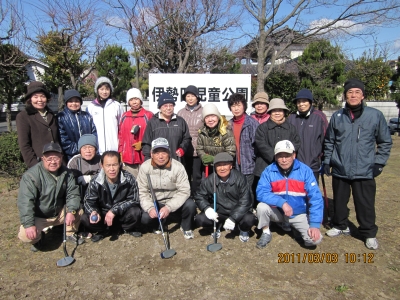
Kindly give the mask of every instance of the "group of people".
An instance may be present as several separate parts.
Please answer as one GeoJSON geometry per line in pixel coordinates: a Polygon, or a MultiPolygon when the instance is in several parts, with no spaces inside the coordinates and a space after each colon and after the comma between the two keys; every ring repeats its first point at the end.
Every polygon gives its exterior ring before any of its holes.
{"type": "Polygon", "coordinates": [[[262,233],[255,246],[260,249],[265,248],[272,239],[269,222],[275,222],[285,231],[291,231],[306,247],[318,245],[322,240],[320,228],[323,219],[324,203],[318,184],[321,169],[332,178],[334,205],[333,228],[325,233],[331,237],[349,234],[347,205],[352,190],[359,229],[368,249],[378,249],[374,202],[376,189],[374,178],[380,174],[389,156],[392,142],[383,113],[364,104],[365,91],[363,83],[356,79],[350,79],[344,84],[345,107],[334,114],[329,122],[324,114],[313,107],[313,94],[307,89],[300,90],[293,101],[298,110],[288,116],[289,110],[281,98],[270,99],[265,92],[256,93],[252,102],[254,112],[250,115],[246,114],[247,102],[243,94],[232,94],[228,100],[228,106],[234,117],[229,121],[220,114],[217,106],[211,103],[202,106],[198,90],[194,85],[188,86],[182,96],[187,105],[176,114],[174,110],[175,100],[170,94],[163,92],[158,99],[158,112],[154,114],[144,109],[142,96],[139,90],[134,88],[128,90],[126,100],[130,110],[123,112],[120,104],[111,98],[112,84],[108,78],[100,77],[95,84],[96,99],[90,103],[86,112],[81,110],[82,98],[76,90],[66,91],[64,97],[66,108],[56,116],[46,105],[51,96],[40,82],[29,84],[26,96],[26,111],[17,115],[18,140],[24,160],[29,168],[22,178],[18,198],[21,223],[19,237],[22,241],[31,243],[33,252],[43,248],[45,231],[50,226],[66,223],[68,240],[80,244],[87,238],[97,242],[115,230],[140,238],[145,226],[158,234],[158,217],[165,223],[170,215],[178,215],[184,239],[193,239],[195,227],[210,227],[217,221],[216,235],[220,236],[222,230],[239,230],[239,241],[248,242],[250,229],[255,225],[262,233]],[[216,208],[213,203],[214,193],[217,198],[216,208]]]}

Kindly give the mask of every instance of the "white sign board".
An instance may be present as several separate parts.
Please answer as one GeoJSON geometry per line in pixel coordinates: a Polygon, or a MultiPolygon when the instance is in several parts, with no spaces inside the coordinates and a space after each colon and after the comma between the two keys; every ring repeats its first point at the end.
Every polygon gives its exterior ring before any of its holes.
{"type": "Polygon", "coordinates": [[[202,106],[207,103],[214,103],[218,108],[222,115],[231,116],[232,114],[229,109],[227,102],[230,96],[234,93],[240,93],[244,95],[248,103],[248,111],[251,110],[251,74],[149,74],[149,110],[155,113],[158,111],[157,105],[157,101],[159,97],[163,92],[167,92],[174,97],[176,102],[175,109],[175,113],[185,106],[186,102],[182,98],[187,86],[192,85],[197,86],[201,99],[202,106]]]}

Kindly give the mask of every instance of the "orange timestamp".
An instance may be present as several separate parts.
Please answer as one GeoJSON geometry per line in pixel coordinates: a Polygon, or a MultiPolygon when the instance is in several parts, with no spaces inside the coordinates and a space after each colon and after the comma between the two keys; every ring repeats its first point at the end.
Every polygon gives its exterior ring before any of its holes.
{"type": "MultiPolygon", "coordinates": [[[[278,253],[278,263],[339,263],[339,253],[324,253],[326,252],[319,253],[307,252],[305,253],[278,253]]],[[[344,255],[345,259],[345,263],[366,263],[370,264],[375,262],[373,260],[374,258],[374,253],[363,253],[359,254],[355,253],[345,253],[344,255]]]]}

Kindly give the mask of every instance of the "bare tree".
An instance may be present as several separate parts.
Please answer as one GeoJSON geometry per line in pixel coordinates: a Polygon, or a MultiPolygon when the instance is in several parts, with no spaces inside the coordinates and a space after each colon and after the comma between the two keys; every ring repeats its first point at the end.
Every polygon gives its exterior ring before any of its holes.
{"type": "Polygon", "coordinates": [[[257,91],[263,91],[265,80],[274,67],[278,58],[291,45],[312,39],[327,38],[334,36],[360,36],[369,34],[374,30],[374,26],[381,26],[385,25],[392,26],[399,23],[398,15],[399,15],[400,2],[396,0],[348,0],[344,1],[328,0],[297,0],[293,1],[275,0],[263,0],[259,1],[249,0],[242,0],[247,11],[254,19],[258,27],[257,33],[253,45],[257,55],[257,91]],[[309,18],[315,10],[323,10],[329,17],[316,21],[310,22],[309,18]],[[274,42],[266,43],[267,37],[272,37],[274,42]]]}

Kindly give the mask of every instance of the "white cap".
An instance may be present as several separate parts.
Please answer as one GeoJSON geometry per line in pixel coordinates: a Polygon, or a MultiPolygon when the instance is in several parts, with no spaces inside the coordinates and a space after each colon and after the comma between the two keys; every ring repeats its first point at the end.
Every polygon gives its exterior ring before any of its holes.
{"type": "Polygon", "coordinates": [[[169,152],[169,144],[167,139],[163,138],[158,138],[154,140],[153,140],[151,144],[151,150],[153,153],[155,149],[159,148],[163,148],[168,150],[169,152]]]}
{"type": "Polygon", "coordinates": [[[288,140],[282,140],[277,143],[275,147],[274,152],[275,155],[282,152],[288,153],[292,154],[295,150],[295,149],[292,143],[288,140]]]}
{"type": "Polygon", "coordinates": [[[143,100],[142,95],[139,89],[135,88],[132,88],[128,90],[126,96],[126,102],[129,106],[129,100],[133,98],[139,98],[143,105],[143,100]]]}

